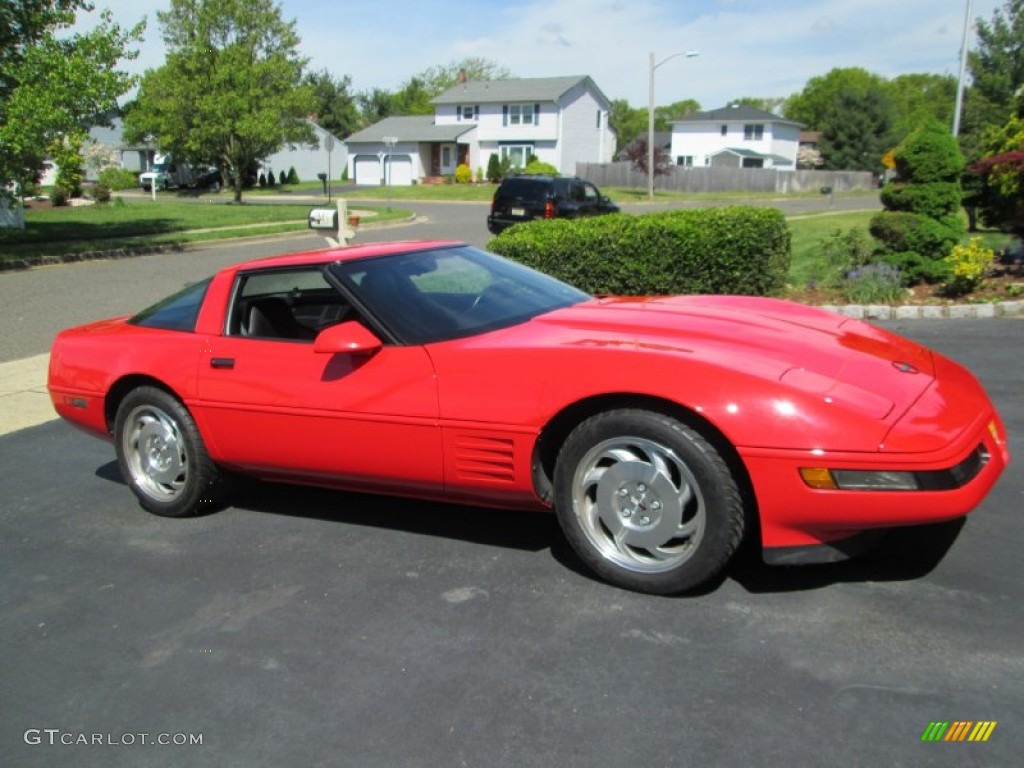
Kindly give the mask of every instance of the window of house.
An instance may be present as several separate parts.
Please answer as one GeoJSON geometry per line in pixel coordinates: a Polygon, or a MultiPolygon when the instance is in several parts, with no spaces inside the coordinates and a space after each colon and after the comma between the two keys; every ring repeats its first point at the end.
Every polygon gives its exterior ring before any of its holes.
{"type": "Polygon", "coordinates": [[[678,166],[689,167],[693,167],[694,163],[694,157],[692,156],[681,155],[676,157],[676,163],[678,166]]]}
{"type": "Polygon", "coordinates": [[[500,146],[500,160],[508,158],[510,165],[514,168],[525,168],[528,162],[529,157],[533,154],[534,145],[526,144],[518,145],[504,145],[500,146]]]}
{"type": "Polygon", "coordinates": [[[479,121],[479,105],[456,106],[456,111],[457,121],[479,121]]]}
{"type": "Polygon", "coordinates": [[[761,158],[743,158],[742,163],[742,168],[763,168],[764,164],[764,160],[761,158]]]}
{"type": "Polygon", "coordinates": [[[758,141],[763,139],[764,131],[764,124],[746,124],[744,127],[744,140],[749,140],[758,141]]]}
{"type": "Polygon", "coordinates": [[[504,122],[505,125],[535,125],[539,123],[540,104],[511,104],[503,106],[504,122]]]}
{"type": "Polygon", "coordinates": [[[601,130],[602,126],[602,114],[601,110],[596,110],[596,128],[601,130]]]}
{"type": "Polygon", "coordinates": [[[722,136],[726,136],[728,132],[728,127],[726,124],[722,124],[720,128],[721,137],[722,136]]]}

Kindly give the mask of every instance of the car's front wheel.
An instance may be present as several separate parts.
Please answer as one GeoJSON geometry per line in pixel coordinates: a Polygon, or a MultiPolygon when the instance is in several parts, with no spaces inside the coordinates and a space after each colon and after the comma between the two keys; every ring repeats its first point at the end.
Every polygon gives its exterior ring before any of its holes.
{"type": "Polygon", "coordinates": [[[555,473],[555,501],[558,520],[566,538],[583,562],[603,579],[627,589],[655,594],[672,594],[695,590],[719,574],[731,558],[742,539],[744,523],[743,506],[737,484],[722,457],[702,435],[675,419],[647,410],[625,409],[600,413],[584,421],[569,435],[558,456],[555,473]]]}
{"type": "Polygon", "coordinates": [[[116,415],[114,432],[116,453],[122,476],[144,508],[155,514],[170,517],[184,517],[215,509],[223,502],[224,491],[223,478],[215,463],[210,459],[194,421],[184,404],[164,390],[149,385],[132,390],[120,404],[116,415]]]}

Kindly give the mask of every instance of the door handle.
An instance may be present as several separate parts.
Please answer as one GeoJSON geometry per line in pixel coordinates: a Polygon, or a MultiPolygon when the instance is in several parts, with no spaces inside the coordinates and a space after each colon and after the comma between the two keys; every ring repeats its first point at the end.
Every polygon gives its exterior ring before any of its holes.
{"type": "Polygon", "coordinates": [[[218,357],[213,357],[210,361],[211,368],[218,369],[233,369],[235,362],[234,358],[218,357]]]}

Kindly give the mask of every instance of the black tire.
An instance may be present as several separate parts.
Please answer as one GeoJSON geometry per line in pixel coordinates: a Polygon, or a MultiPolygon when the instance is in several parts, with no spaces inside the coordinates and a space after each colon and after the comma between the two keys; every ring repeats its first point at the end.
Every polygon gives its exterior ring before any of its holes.
{"type": "Polygon", "coordinates": [[[621,409],[598,414],[581,423],[569,436],[558,454],[554,478],[556,515],[566,539],[585,565],[606,581],[629,590],[653,594],[674,594],[696,590],[720,574],[741,543],[744,526],[743,505],[737,483],[717,450],[696,431],[669,416],[638,409],[621,409]]]}
{"type": "Polygon", "coordinates": [[[114,439],[118,462],[123,478],[145,509],[157,515],[168,517],[185,517],[213,511],[222,506],[226,492],[225,481],[216,464],[210,459],[194,421],[184,404],[164,390],[150,386],[143,386],[131,391],[120,404],[115,418],[114,439]]]}

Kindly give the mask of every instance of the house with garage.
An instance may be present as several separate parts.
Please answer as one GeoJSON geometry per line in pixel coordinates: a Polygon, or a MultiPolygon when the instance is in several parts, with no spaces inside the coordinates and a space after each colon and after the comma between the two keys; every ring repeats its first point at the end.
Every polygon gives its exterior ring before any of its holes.
{"type": "Polygon", "coordinates": [[[530,154],[556,167],[564,175],[575,175],[577,162],[611,162],[615,147],[615,135],[609,124],[610,102],[589,76],[560,77],[461,82],[433,100],[434,115],[390,117],[346,138],[349,151],[349,178],[356,184],[379,184],[406,185],[436,177],[452,175],[460,163],[475,171],[485,169],[492,155],[509,160],[513,167],[524,167],[530,154]]]}
{"type": "Polygon", "coordinates": [[[735,104],[718,109],[692,114],[672,122],[671,156],[675,165],[687,167],[773,168],[780,170],[795,170],[800,140],[801,124],[751,106],[735,104]]]}

